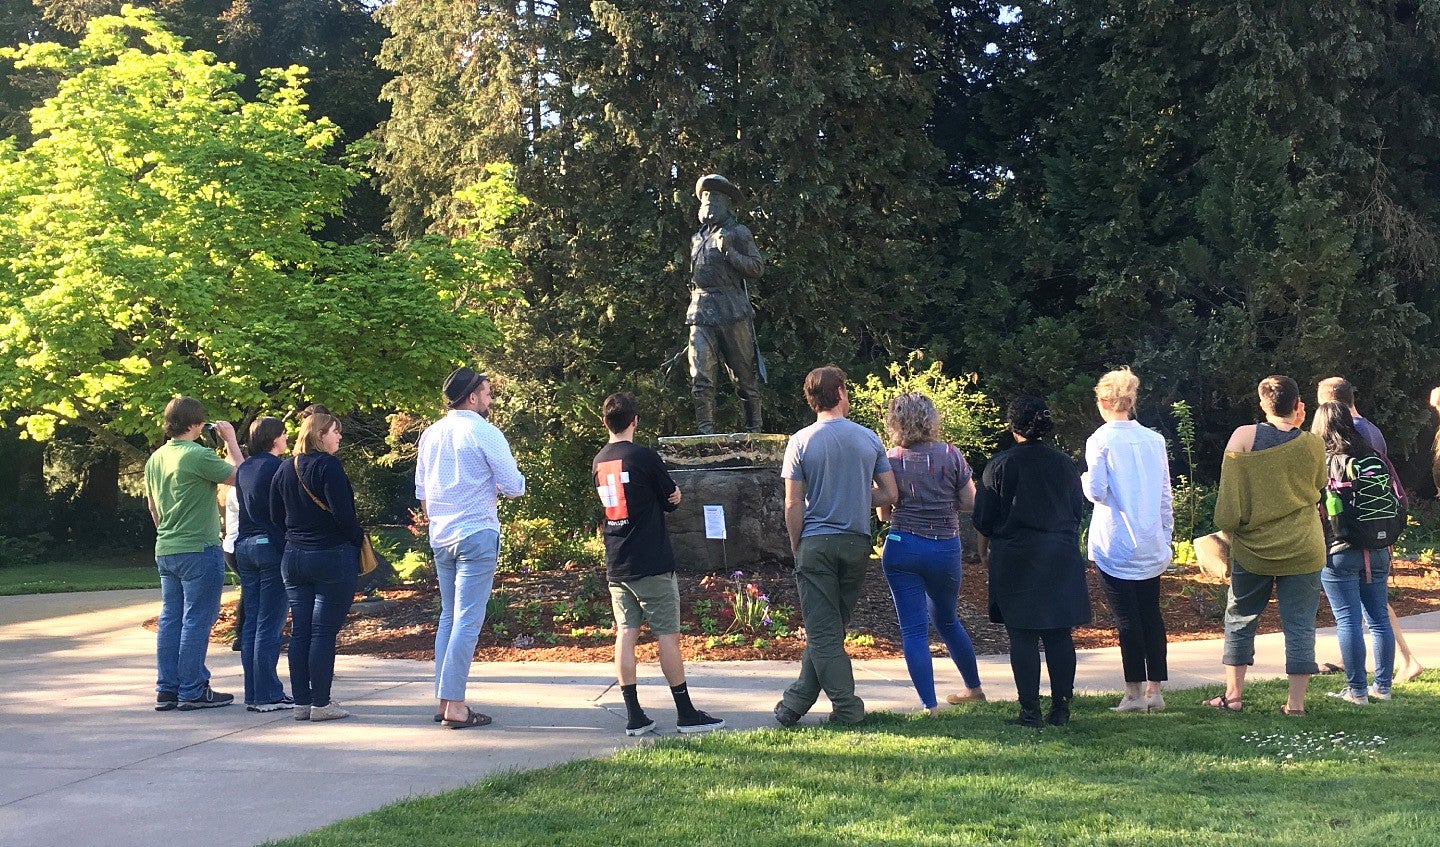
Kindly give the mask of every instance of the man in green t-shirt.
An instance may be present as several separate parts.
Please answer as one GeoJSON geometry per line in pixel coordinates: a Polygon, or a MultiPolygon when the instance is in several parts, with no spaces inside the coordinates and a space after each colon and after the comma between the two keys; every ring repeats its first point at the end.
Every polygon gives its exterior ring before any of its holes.
{"type": "Polygon", "coordinates": [[[229,705],[234,695],[212,691],[205,662],[210,632],[218,616],[224,573],[217,494],[217,484],[234,484],[235,470],[243,458],[231,423],[216,421],[212,427],[225,441],[227,459],[196,442],[205,428],[206,410],[198,400],[178,396],[167,405],[164,414],[165,431],[170,440],[150,457],[145,466],[146,501],[157,529],[155,554],[162,585],[162,605],[157,634],[157,711],[201,709],[229,705]]]}

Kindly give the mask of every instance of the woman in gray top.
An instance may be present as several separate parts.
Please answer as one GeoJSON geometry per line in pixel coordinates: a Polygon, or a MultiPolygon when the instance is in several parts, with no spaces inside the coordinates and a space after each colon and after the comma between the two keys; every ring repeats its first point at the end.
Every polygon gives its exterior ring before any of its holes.
{"type": "Polygon", "coordinates": [[[955,447],[939,440],[939,415],[932,402],[922,394],[908,392],[892,400],[884,424],[895,447],[887,453],[900,495],[895,505],[877,508],[880,520],[890,522],[881,561],[898,616],[907,670],[926,710],[934,715],[938,710],[928,636],[932,620],[967,687],[946,699],[952,704],[985,701],[972,642],[956,613],[962,573],[958,513],[973,507],[975,488],[969,464],[955,447]]]}

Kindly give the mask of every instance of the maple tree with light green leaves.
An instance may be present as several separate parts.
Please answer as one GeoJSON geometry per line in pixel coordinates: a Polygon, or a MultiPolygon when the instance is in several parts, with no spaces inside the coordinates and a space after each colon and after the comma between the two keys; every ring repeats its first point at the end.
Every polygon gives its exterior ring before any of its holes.
{"type": "MultiPolygon", "coordinates": [[[[57,74],[58,92],[29,113],[35,141],[23,149],[12,139],[0,140],[0,392],[0,409],[26,412],[20,420],[33,438],[48,439],[59,424],[77,425],[132,459],[159,438],[160,411],[177,393],[201,398],[213,416],[240,420],[321,400],[336,410],[432,408],[439,376],[499,337],[482,306],[507,291],[513,263],[504,251],[482,243],[488,220],[474,220],[467,237],[427,236],[394,250],[375,244],[338,245],[319,240],[315,233],[363,175],[324,158],[339,139],[334,123],[308,117],[301,67],[263,71],[258,97],[248,102],[235,92],[240,76],[204,51],[189,51],[150,11],[126,6],[119,15],[94,19],[76,48],[41,42],[3,51],[19,70],[57,74]]],[[[518,207],[512,186],[501,171],[472,190],[477,214],[518,207]]]]}

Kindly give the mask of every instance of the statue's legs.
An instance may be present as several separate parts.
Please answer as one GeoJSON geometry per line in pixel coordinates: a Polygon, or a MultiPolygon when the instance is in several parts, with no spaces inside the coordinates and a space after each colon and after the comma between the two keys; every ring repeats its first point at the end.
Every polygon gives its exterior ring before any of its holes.
{"type": "Polygon", "coordinates": [[[749,432],[758,433],[763,431],[763,424],[754,328],[752,320],[740,320],[716,328],[726,368],[744,405],[745,425],[749,432]]]}
{"type": "Polygon", "coordinates": [[[718,376],[719,362],[719,353],[717,341],[718,327],[692,325],[690,329],[688,357],[692,382],[692,393],[696,414],[697,432],[701,434],[715,434],[715,384],[718,376]]]}

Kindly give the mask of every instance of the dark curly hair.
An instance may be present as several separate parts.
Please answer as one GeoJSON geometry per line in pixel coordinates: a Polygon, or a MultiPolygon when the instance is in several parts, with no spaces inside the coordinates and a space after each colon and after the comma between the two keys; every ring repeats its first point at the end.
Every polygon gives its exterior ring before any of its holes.
{"type": "Polygon", "coordinates": [[[1007,421],[1011,431],[1022,436],[1028,440],[1042,440],[1054,430],[1054,424],[1047,405],[1042,399],[1029,395],[1022,395],[1011,402],[1007,410],[1007,421]]]}

